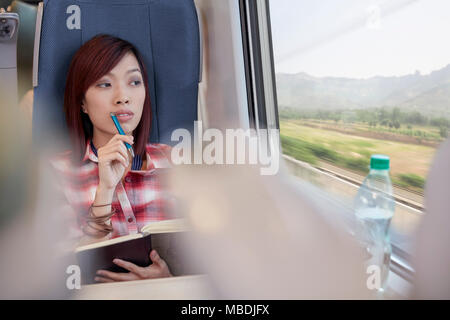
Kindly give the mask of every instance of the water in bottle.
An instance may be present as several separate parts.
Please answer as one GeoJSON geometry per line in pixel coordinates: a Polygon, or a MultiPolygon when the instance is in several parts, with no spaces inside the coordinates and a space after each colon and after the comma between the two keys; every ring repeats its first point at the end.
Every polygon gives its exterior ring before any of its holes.
{"type": "Polygon", "coordinates": [[[389,157],[382,155],[372,155],[370,163],[370,171],[359,190],[355,199],[355,212],[358,226],[356,234],[359,240],[367,252],[366,268],[378,268],[380,277],[379,282],[378,291],[383,292],[385,288],[389,271],[391,248],[389,234],[389,226],[395,210],[395,203],[392,194],[392,186],[389,174],[389,157]]]}

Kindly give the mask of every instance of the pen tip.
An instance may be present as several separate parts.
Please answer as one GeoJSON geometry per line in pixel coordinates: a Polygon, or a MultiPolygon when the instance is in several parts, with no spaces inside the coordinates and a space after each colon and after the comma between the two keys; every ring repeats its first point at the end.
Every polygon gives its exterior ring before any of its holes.
{"type": "Polygon", "coordinates": [[[114,112],[110,112],[110,116],[115,116],[115,113],[114,112]]]}

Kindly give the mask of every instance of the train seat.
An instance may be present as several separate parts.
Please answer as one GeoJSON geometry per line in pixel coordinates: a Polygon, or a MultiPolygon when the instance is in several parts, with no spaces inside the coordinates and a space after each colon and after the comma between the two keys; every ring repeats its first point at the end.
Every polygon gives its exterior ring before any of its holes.
{"type": "Polygon", "coordinates": [[[149,86],[152,110],[152,130],[149,138],[149,142],[173,144],[170,139],[172,131],[177,128],[184,128],[193,131],[193,123],[197,118],[197,106],[198,84],[200,77],[200,40],[198,20],[194,0],[184,0],[158,1],[154,0],[45,0],[39,7],[37,20],[39,25],[36,30],[34,73],[33,142],[53,140],[55,136],[68,138],[63,109],[63,102],[65,81],[71,58],[80,46],[97,34],[107,34],[123,38],[137,47],[143,57],[149,76],[149,86]]]}

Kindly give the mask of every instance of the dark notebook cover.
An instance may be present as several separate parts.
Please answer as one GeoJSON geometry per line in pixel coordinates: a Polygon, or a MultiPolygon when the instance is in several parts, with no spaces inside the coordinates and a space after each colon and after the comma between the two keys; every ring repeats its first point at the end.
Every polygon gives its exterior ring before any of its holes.
{"type": "Polygon", "coordinates": [[[97,271],[101,269],[116,272],[128,272],[128,271],[111,262],[116,258],[131,262],[142,267],[150,265],[151,261],[149,257],[151,250],[151,235],[149,234],[144,237],[130,240],[123,242],[101,247],[86,250],[76,253],[77,258],[81,271],[82,284],[87,284],[98,283],[94,281],[97,271]]]}
{"type": "Polygon", "coordinates": [[[163,260],[166,262],[172,275],[174,276],[200,274],[205,273],[186,256],[184,246],[187,242],[188,232],[167,232],[163,233],[147,234],[143,237],[109,245],[77,252],[76,255],[81,271],[82,284],[89,284],[98,283],[94,281],[97,270],[108,270],[114,272],[128,272],[128,271],[114,264],[112,259],[119,258],[131,262],[142,267],[148,266],[152,263],[149,257],[151,250],[155,249],[163,260]]]}

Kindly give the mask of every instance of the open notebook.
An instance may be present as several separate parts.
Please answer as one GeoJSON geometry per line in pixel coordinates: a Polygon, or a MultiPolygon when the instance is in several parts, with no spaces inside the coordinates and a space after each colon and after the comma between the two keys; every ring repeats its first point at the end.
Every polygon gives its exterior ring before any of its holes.
{"type": "Polygon", "coordinates": [[[140,233],[127,235],[116,238],[77,247],[75,251],[76,256],[81,269],[82,284],[88,284],[95,283],[94,279],[96,275],[96,271],[100,269],[116,272],[128,272],[128,271],[116,265],[112,262],[114,258],[119,258],[143,267],[150,265],[151,261],[149,255],[153,248],[159,253],[160,257],[166,261],[172,274],[177,275],[194,274],[200,272],[195,272],[185,257],[182,247],[186,242],[188,234],[188,228],[185,219],[173,219],[154,222],[148,224],[142,228],[140,233]]]}

